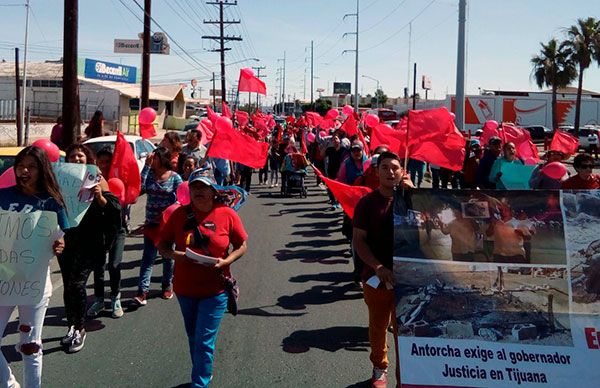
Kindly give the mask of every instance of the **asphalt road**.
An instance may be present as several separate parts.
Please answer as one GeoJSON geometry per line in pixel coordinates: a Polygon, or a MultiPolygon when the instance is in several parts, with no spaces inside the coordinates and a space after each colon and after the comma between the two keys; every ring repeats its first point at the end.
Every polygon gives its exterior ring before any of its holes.
{"type": "MultiPolygon", "coordinates": [[[[213,387],[353,387],[368,386],[371,370],[368,351],[367,312],[361,293],[351,282],[352,265],[347,244],[340,232],[342,212],[329,210],[325,193],[311,177],[307,180],[309,198],[280,198],[275,189],[254,185],[252,194],[240,214],[249,234],[249,251],[232,269],[241,287],[240,312],[236,318],[227,313],[222,324],[217,344],[213,387]]],[[[52,276],[55,289],[47,315],[43,334],[44,358],[43,385],[47,387],[171,387],[184,386],[190,382],[191,364],[181,316],[176,299],[166,301],[159,298],[161,265],[156,265],[152,285],[154,293],[146,306],[136,310],[128,306],[136,291],[142,247],[141,237],[127,237],[123,267],[123,300],[126,313],[121,319],[112,319],[108,313],[87,323],[87,338],[85,348],[77,354],[65,354],[58,341],[66,331],[62,298],[63,289],[55,261],[52,276]]],[[[7,330],[8,335],[2,342],[2,350],[20,381],[22,363],[15,349],[17,324],[13,319],[7,330]]],[[[141,222],[143,215],[143,200],[133,208],[133,222],[141,222]]],[[[393,349],[389,355],[394,364],[393,349]]],[[[94,293],[90,284],[88,294],[94,293]]]]}

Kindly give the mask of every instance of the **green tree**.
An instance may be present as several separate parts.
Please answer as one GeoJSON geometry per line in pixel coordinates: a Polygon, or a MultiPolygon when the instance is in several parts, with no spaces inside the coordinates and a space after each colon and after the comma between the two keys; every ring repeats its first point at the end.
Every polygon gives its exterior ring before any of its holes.
{"type": "Polygon", "coordinates": [[[323,116],[327,113],[328,110],[332,108],[332,104],[331,101],[319,98],[312,104],[305,104],[301,106],[302,111],[305,112],[310,111],[314,111],[318,113],[323,116]]]}
{"type": "Polygon", "coordinates": [[[382,89],[378,89],[375,93],[375,101],[378,105],[380,107],[384,107],[387,102],[388,98],[388,97],[384,92],[382,89]]]}
{"type": "Polygon", "coordinates": [[[571,82],[577,78],[577,70],[573,62],[569,58],[570,51],[565,44],[560,45],[557,40],[553,38],[546,44],[540,42],[541,48],[539,54],[532,57],[531,62],[533,68],[531,76],[539,88],[550,87],[552,91],[552,124],[555,131],[558,127],[557,104],[557,89],[567,87],[571,82]]]}
{"type": "Polygon", "coordinates": [[[566,31],[567,38],[563,44],[569,52],[569,60],[578,67],[578,86],[576,102],[575,131],[577,135],[580,124],[581,97],[583,86],[583,78],[584,72],[591,64],[594,60],[600,64],[600,22],[592,17],[585,19],[578,19],[576,24],[568,28],[566,31]]]}

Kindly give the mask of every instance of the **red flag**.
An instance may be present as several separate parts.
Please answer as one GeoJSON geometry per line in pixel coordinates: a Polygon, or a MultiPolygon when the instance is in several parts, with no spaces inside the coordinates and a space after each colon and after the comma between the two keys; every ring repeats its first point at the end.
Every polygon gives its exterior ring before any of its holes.
{"type": "Polygon", "coordinates": [[[222,116],[230,119],[232,118],[232,114],[226,102],[222,102],[222,116]]]}
{"type": "Polygon", "coordinates": [[[202,134],[202,139],[201,141],[202,145],[209,143],[212,139],[214,135],[213,123],[209,120],[205,119],[200,121],[197,127],[197,128],[202,134]]]}
{"type": "Polygon", "coordinates": [[[206,106],[207,112],[207,116],[211,123],[214,123],[218,120],[216,119],[220,116],[218,114],[214,112],[210,105],[208,105],[206,106]]]}
{"type": "Polygon", "coordinates": [[[292,124],[292,126],[295,122],[295,117],[293,116],[287,116],[285,120],[287,124],[292,124]]]}
{"type": "Polygon", "coordinates": [[[406,130],[397,130],[391,129],[389,125],[385,124],[380,124],[371,130],[370,149],[374,150],[381,145],[387,145],[391,151],[396,153],[402,158],[404,157],[406,145],[406,130]]]}
{"type": "Polygon", "coordinates": [[[280,143],[282,138],[283,133],[283,129],[281,125],[278,124],[277,127],[277,143],[280,143]]]}
{"type": "Polygon", "coordinates": [[[157,134],[153,124],[139,124],[140,128],[140,136],[145,139],[154,138],[157,134]]]}
{"type": "Polygon", "coordinates": [[[368,144],[367,144],[363,134],[362,131],[359,130],[357,131],[360,142],[361,141],[365,155],[368,157],[370,153],[369,150],[368,144]]]}
{"type": "Polygon", "coordinates": [[[517,157],[518,157],[524,160],[526,164],[535,164],[540,162],[539,154],[536,147],[531,140],[531,136],[528,130],[504,123],[500,127],[500,134],[503,144],[510,142],[515,143],[517,157]]]}
{"type": "Polygon", "coordinates": [[[323,119],[317,112],[314,112],[310,111],[305,113],[306,120],[308,124],[308,125],[313,126],[313,127],[318,126],[322,123],[323,119]]]}
{"type": "Polygon", "coordinates": [[[123,183],[125,187],[125,204],[134,204],[140,193],[141,187],[141,177],[136,158],[131,147],[121,132],[117,130],[117,137],[112,161],[108,179],[113,178],[119,178],[123,183]]]}
{"type": "Polygon", "coordinates": [[[410,110],[408,116],[408,137],[409,157],[434,164],[454,171],[458,171],[462,169],[465,153],[465,140],[463,136],[455,125],[451,114],[445,107],[433,109],[416,111],[410,110]]]}
{"type": "Polygon", "coordinates": [[[355,120],[354,115],[350,115],[345,121],[340,128],[341,130],[345,131],[348,137],[350,137],[358,133],[358,127],[356,119],[355,120]]]}
{"type": "Polygon", "coordinates": [[[579,140],[575,137],[566,132],[558,130],[555,130],[553,138],[550,145],[550,150],[555,151],[563,152],[567,157],[578,152],[579,146],[579,140]]]}
{"type": "Polygon", "coordinates": [[[462,169],[465,155],[465,139],[458,129],[454,133],[446,134],[440,137],[419,143],[412,144],[410,148],[410,157],[419,160],[431,163],[454,171],[458,171],[462,169]]]}
{"type": "Polygon", "coordinates": [[[299,134],[300,136],[299,141],[300,139],[301,147],[301,152],[304,156],[305,155],[309,152],[308,151],[306,143],[307,141],[306,136],[306,132],[303,128],[300,134],[299,134]]]}
{"type": "Polygon", "coordinates": [[[362,186],[353,186],[342,183],[326,177],[313,165],[313,167],[316,173],[323,181],[331,191],[342,207],[345,213],[351,218],[353,218],[354,210],[360,199],[364,196],[373,191],[370,188],[362,186]]]}
{"type": "Polygon", "coordinates": [[[269,143],[261,142],[244,133],[237,131],[231,127],[220,128],[216,132],[212,140],[211,145],[207,153],[208,156],[220,158],[238,162],[246,166],[254,168],[260,168],[264,167],[268,154],[269,143]]]}
{"type": "Polygon", "coordinates": [[[244,68],[240,70],[240,75],[238,85],[238,92],[255,92],[266,96],[266,87],[265,83],[255,76],[251,68],[244,68]]]}
{"type": "Polygon", "coordinates": [[[236,110],[235,115],[238,126],[243,127],[247,126],[249,122],[249,115],[247,112],[236,110]]]}

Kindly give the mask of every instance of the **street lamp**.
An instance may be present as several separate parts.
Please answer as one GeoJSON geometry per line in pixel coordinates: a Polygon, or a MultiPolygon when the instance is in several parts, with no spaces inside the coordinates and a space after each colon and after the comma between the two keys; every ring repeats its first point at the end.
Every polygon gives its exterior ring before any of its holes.
{"type": "Polygon", "coordinates": [[[259,62],[260,60],[257,58],[246,58],[244,59],[229,63],[226,64],[226,66],[232,65],[244,62],[249,61],[259,62]]]}
{"type": "MultiPolygon", "coordinates": [[[[366,75],[362,75],[363,79],[364,78],[370,79],[376,81],[377,84],[376,89],[375,95],[380,88],[379,85],[380,85],[380,81],[372,77],[366,75]]],[[[376,96],[376,108],[379,108],[379,100],[376,96]]]]}

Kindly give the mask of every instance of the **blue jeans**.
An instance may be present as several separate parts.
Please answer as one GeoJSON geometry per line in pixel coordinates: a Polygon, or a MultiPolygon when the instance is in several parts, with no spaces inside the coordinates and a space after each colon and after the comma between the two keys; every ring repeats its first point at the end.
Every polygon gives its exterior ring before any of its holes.
{"type": "Polygon", "coordinates": [[[227,306],[227,292],[210,297],[202,299],[188,297],[177,295],[184,321],[185,328],[188,338],[191,358],[192,360],[192,387],[208,387],[212,377],[215,344],[219,327],[227,306]]]}
{"type": "Polygon", "coordinates": [[[411,180],[415,186],[419,188],[421,185],[423,177],[425,171],[426,163],[422,161],[414,159],[409,159],[407,166],[407,168],[411,178],[411,180]]]}
{"type": "MultiPolygon", "coordinates": [[[[152,270],[158,251],[150,238],[144,236],[144,246],[140,270],[140,274],[138,292],[149,292],[150,284],[152,274],[152,270]]],[[[163,268],[162,285],[163,289],[171,286],[173,277],[174,261],[175,260],[163,258],[163,268]]]]}

